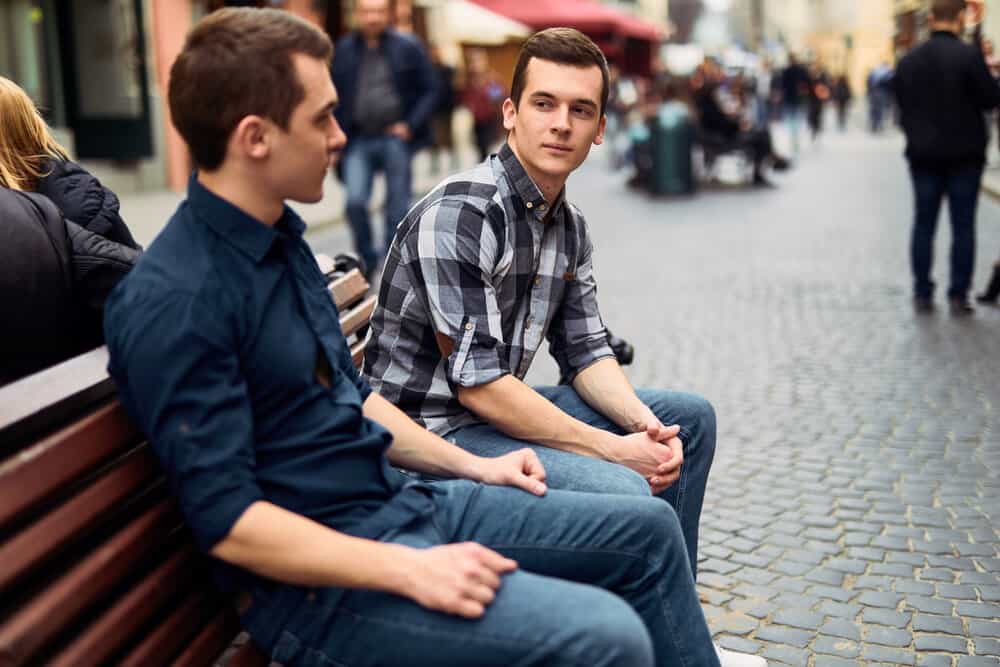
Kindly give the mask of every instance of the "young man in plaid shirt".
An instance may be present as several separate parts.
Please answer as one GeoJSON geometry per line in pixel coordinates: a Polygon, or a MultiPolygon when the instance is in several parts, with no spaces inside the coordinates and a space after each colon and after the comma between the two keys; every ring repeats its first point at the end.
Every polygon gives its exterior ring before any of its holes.
{"type": "MultiPolygon", "coordinates": [[[[373,389],[427,428],[476,454],[494,456],[530,446],[545,467],[550,488],[620,495],[658,495],[667,501],[662,511],[675,511],[681,524],[692,573],[697,565],[698,524],[715,447],[715,416],[711,405],[700,396],[657,390],[634,391],[614,357],[597,304],[591,242],[582,213],[566,200],[564,182],[603,138],[609,71],[602,53],[591,40],[573,29],[555,28],[539,32],[525,43],[515,69],[510,96],[501,107],[508,140],[497,153],[470,171],[446,180],[412,209],[397,230],[384,271],[363,370],[373,389]],[[522,381],[545,338],[569,386],[532,388],[522,381]]],[[[719,650],[723,666],[763,666],[763,659],[719,650]]]]}

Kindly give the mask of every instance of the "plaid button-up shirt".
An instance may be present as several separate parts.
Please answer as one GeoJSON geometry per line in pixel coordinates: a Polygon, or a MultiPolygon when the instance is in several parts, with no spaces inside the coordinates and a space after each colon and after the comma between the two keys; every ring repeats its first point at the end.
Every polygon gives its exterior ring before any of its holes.
{"type": "Polygon", "coordinates": [[[509,373],[522,380],[545,337],[563,374],[572,377],[602,357],[613,357],[598,307],[591,260],[592,246],[582,213],[561,197],[550,205],[506,144],[502,149],[472,170],[446,180],[411,209],[398,228],[386,262],[365,355],[364,372],[372,388],[429,429],[441,435],[481,421],[458,402],[456,387],[484,385],[509,373]]]}

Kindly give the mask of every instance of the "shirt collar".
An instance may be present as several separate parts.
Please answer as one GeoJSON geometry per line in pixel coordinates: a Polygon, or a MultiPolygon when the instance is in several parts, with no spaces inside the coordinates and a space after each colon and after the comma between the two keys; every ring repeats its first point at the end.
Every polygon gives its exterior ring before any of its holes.
{"type": "Polygon", "coordinates": [[[203,186],[197,179],[195,172],[188,181],[188,203],[199,218],[228,243],[245,254],[258,263],[264,258],[278,237],[289,237],[300,238],[304,233],[305,225],[299,216],[285,204],[281,218],[274,226],[267,225],[203,186]]]}
{"type": "Polygon", "coordinates": [[[526,208],[539,220],[545,219],[549,214],[556,215],[560,213],[565,200],[565,186],[561,191],[554,202],[547,202],[536,184],[527,173],[508,143],[504,142],[497,155],[512,184],[515,192],[523,201],[526,208]]]}

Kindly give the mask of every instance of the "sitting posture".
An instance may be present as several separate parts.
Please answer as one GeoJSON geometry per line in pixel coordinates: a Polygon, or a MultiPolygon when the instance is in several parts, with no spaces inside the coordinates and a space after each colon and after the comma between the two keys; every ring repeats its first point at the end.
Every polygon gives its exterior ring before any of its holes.
{"type": "MultiPolygon", "coordinates": [[[[715,414],[707,400],[687,393],[632,389],[611,349],[597,303],[592,244],[582,213],[567,201],[564,186],[569,175],[603,139],[609,83],[607,62],[595,43],[575,29],[554,28],[532,35],[522,48],[502,111],[508,139],[498,152],[470,171],[446,180],[410,211],[397,231],[382,278],[364,369],[372,388],[429,429],[479,456],[503,456],[530,446],[546,468],[550,488],[615,495],[662,496],[661,511],[680,518],[691,573],[696,571],[699,520],[715,446],[715,414]],[[545,338],[569,385],[534,389],[522,381],[545,338]]],[[[723,652],[728,665],[759,665],[764,661],[723,652]]]]}
{"type": "Polygon", "coordinates": [[[699,604],[677,514],[658,498],[588,494],[546,489],[544,469],[532,449],[520,449],[496,458],[478,457],[424,429],[368,386],[355,370],[321,272],[302,236],[305,226],[284,200],[315,202],[322,197],[324,174],[347,140],[332,114],[338,99],[327,69],[332,44],[317,28],[283,11],[230,8],[209,15],[194,28],[170,73],[170,112],[197,165],[187,199],[109,301],[106,324],[111,370],[125,405],[151,439],[199,546],[215,558],[219,583],[239,595],[242,621],[255,643],[284,665],[377,665],[719,666],[719,660],[699,604]],[[400,473],[387,462],[415,472],[465,479],[426,483],[400,473]]]}

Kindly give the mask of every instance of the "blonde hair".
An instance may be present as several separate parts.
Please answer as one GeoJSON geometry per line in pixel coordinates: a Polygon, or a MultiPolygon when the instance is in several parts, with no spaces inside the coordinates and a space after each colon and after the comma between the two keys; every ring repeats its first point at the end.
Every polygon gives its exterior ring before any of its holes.
{"type": "Polygon", "coordinates": [[[29,96],[14,82],[0,75],[0,185],[11,189],[32,191],[37,188],[38,181],[46,175],[45,164],[51,158],[68,160],[67,151],[57,142],[29,96]]]}

